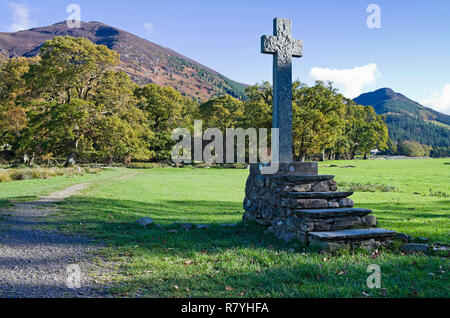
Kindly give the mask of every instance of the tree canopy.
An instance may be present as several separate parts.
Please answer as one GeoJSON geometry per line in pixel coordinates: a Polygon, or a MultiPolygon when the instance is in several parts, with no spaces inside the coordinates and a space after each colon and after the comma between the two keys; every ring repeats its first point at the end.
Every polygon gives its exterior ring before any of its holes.
{"type": "MultiPolygon", "coordinates": [[[[76,161],[89,162],[128,162],[132,160],[149,161],[169,161],[174,142],[171,138],[172,131],[177,128],[187,128],[192,131],[194,120],[203,119],[203,129],[218,128],[225,134],[226,128],[272,128],[272,87],[268,82],[246,87],[246,99],[239,100],[227,95],[215,97],[201,104],[181,94],[174,89],[153,84],[138,86],[123,72],[117,70],[120,60],[119,55],[105,46],[97,45],[86,39],[66,36],[53,38],[44,44],[39,57],[31,59],[17,58],[0,60],[0,146],[7,144],[16,157],[26,156],[37,160],[45,158],[65,158],[66,165],[76,161]]],[[[389,140],[385,117],[376,115],[373,108],[358,105],[342,96],[330,83],[317,82],[311,88],[297,81],[293,85],[293,150],[296,160],[354,157],[358,154],[367,155],[373,148],[395,150],[395,142],[389,140]]],[[[436,155],[446,153],[447,149],[427,150],[436,155]]],[[[409,144],[398,149],[410,149],[409,144]]]]}
{"type": "Polygon", "coordinates": [[[162,87],[155,84],[149,84],[145,86],[136,88],[135,92],[135,96],[137,100],[137,107],[143,112],[147,122],[147,127],[152,131],[153,135],[146,138],[149,148],[155,155],[155,160],[169,160],[174,143],[171,138],[172,132],[175,128],[183,127],[192,129],[194,120],[197,115],[197,105],[192,99],[183,96],[173,88],[169,87],[162,87]]]}
{"type": "Polygon", "coordinates": [[[0,61],[0,141],[0,145],[13,142],[15,138],[19,137],[21,130],[26,126],[26,117],[23,98],[26,92],[26,84],[23,77],[29,70],[29,61],[25,58],[14,58],[11,59],[0,61]]]}
{"type": "MultiPolygon", "coordinates": [[[[293,153],[296,160],[304,160],[318,156],[323,159],[327,155],[332,158],[346,156],[354,156],[358,153],[365,155],[377,147],[381,150],[385,149],[388,141],[387,128],[383,116],[377,116],[372,107],[358,106],[352,101],[345,98],[329,82],[327,85],[320,81],[316,82],[311,88],[297,81],[293,85],[293,153]]],[[[267,128],[272,128],[272,87],[268,82],[248,87],[246,91],[248,98],[244,103],[244,114],[240,120],[244,127],[267,128]]]]}
{"type": "Polygon", "coordinates": [[[66,165],[75,161],[75,157],[86,160],[111,162],[117,160],[125,160],[130,158],[149,159],[152,155],[142,137],[152,135],[142,111],[137,107],[134,92],[137,86],[125,73],[113,70],[119,60],[118,54],[104,46],[95,45],[87,39],[67,37],[55,37],[42,47],[40,58],[33,62],[25,59],[9,60],[2,70],[10,80],[1,80],[2,87],[8,87],[11,92],[2,91],[1,98],[9,102],[1,102],[2,107],[6,107],[22,118],[21,122],[27,122],[15,130],[20,130],[15,141],[15,151],[19,154],[28,154],[33,158],[37,156],[66,156],[66,165]],[[11,105],[12,101],[20,103],[20,107],[11,105]]]}

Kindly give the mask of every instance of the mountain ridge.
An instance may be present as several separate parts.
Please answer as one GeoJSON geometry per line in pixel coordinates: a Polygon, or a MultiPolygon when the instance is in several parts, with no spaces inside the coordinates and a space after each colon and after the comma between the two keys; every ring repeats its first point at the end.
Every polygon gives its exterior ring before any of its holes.
{"type": "Polygon", "coordinates": [[[443,123],[450,125],[450,116],[436,111],[430,108],[424,106],[400,93],[395,92],[392,88],[381,88],[376,91],[365,93],[354,99],[358,104],[366,105],[370,105],[374,107],[377,112],[381,114],[385,113],[389,113],[391,111],[396,112],[400,111],[405,112],[410,112],[417,113],[417,111],[427,111],[435,115],[439,116],[443,123]],[[397,101],[405,104],[399,106],[392,103],[393,101],[397,101]]]}
{"type": "Polygon", "coordinates": [[[19,56],[32,57],[38,55],[44,42],[56,36],[65,36],[84,37],[99,45],[105,45],[121,54],[121,63],[118,68],[126,72],[135,81],[139,84],[155,83],[162,86],[169,86],[173,87],[183,94],[199,100],[206,100],[216,95],[228,94],[239,98],[243,97],[246,85],[232,80],[216,71],[166,47],[157,44],[115,27],[96,21],[90,22],[81,22],[81,28],[68,28],[65,22],[59,22],[50,26],[38,27],[27,30],[9,33],[0,32],[0,52],[7,57],[15,57],[19,56]]]}
{"type": "Polygon", "coordinates": [[[382,88],[372,92],[365,93],[354,99],[357,104],[374,107],[376,113],[385,115],[387,124],[388,124],[391,138],[396,141],[404,141],[409,140],[436,147],[450,147],[450,116],[436,111],[430,108],[426,107],[402,94],[396,92],[390,88],[382,88]]]}

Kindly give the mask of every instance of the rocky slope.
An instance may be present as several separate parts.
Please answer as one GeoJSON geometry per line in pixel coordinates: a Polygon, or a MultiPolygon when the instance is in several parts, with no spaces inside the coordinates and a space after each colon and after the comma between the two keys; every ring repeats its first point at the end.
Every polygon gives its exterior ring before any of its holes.
{"type": "Polygon", "coordinates": [[[173,87],[183,94],[193,97],[199,100],[205,100],[215,95],[229,94],[235,97],[243,97],[245,85],[233,81],[213,70],[167,48],[163,47],[122,30],[97,22],[82,23],[80,28],[69,29],[64,21],[47,27],[41,27],[13,33],[0,33],[0,53],[8,57],[24,56],[29,57],[38,55],[44,42],[56,36],[65,36],[84,37],[97,44],[102,44],[118,52],[121,56],[121,63],[119,68],[129,74],[138,84],[155,83],[160,85],[173,87]]]}

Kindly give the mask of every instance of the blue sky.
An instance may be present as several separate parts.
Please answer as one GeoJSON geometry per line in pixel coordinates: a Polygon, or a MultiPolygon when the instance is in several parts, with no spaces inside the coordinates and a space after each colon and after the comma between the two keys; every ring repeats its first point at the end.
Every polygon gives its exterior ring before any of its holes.
{"type": "Polygon", "coordinates": [[[332,79],[348,97],[383,87],[389,87],[411,98],[450,115],[450,1],[427,0],[366,1],[354,0],[343,1],[265,0],[210,0],[144,1],[130,0],[126,1],[82,0],[63,1],[59,0],[38,1],[34,0],[0,0],[0,30],[6,32],[23,28],[48,25],[65,20],[70,15],[65,10],[72,3],[80,5],[82,21],[99,21],[117,27],[174,50],[218,71],[234,80],[250,84],[272,79],[271,56],[260,54],[260,35],[272,33],[272,18],[277,17],[292,18],[294,37],[304,40],[304,58],[294,60],[294,78],[310,84],[316,79],[332,79]],[[365,11],[371,3],[378,5],[381,10],[381,28],[369,29],[366,21],[370,14],[365,11]]]}

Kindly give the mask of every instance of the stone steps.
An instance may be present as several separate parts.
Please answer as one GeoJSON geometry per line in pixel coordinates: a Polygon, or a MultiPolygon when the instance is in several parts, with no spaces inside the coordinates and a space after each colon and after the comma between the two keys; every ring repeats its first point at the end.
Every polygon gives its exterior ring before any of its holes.
{"type": "Polygon", "coordinates": [[[271,176],[272,179],[285,181],[297,184],[313,183],[318,182],[328,181],[334,179],[335,176],[329,175],[293,175],[281,174],[279,175],[275,175],[271,176]]]}
{"type": "Polygon", "coordinates": [[[281,198],[282,197],[287,197],[293,199],[326,199],[324,200],[342,199],[347,198],[354,194],[352,193],[354,192],[284,192],[280,193],[281,198]]]}
{"type": "Polygon", "coordinates": [[[387,246],[393,239],[395,232],[377,228],[378,222],[371,210],[354,208],[354,202],[349,198],[354,192],[338,192],[338,186],[332,175],[318,175],[318,167],[316,163],[282,163],[278,173],[274,175],[261,175],[259,165],[254,164],[250,165],[250,175],[246,184],[246,197],[244,201],[244,220],[253,220],[268,227],[277,237],[287,242],[295,239],[305,244],[328,250],[343,248],[360,248],[376,249],[382,246],[387,246]]]}
{"type": "Polygon", "coordinates": [[[328,209],[308,209],[294,210],[290,213],[295,214],[295,215],[312,219],[318,219],[338,217],[350,217],[355,216],[362,217],[371,214],[372,210],[367,209],[349,208],[330,208],[328,209]]]}
{"type": "Polygon", "coordinates": [[[356,229],[336,231],[320,232],[308,232],[309,239],[328,242],[339,241],[357,241],[373,239],[386,239],[393,238],[396,232],[379,228],[370,228],[366,229],[356,229]]]}

